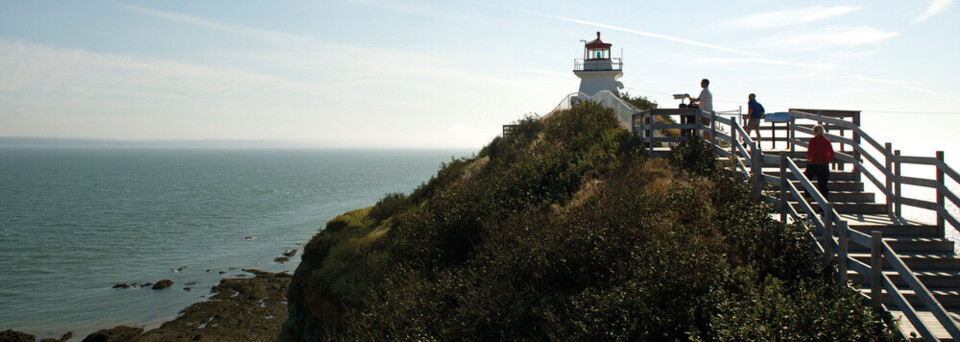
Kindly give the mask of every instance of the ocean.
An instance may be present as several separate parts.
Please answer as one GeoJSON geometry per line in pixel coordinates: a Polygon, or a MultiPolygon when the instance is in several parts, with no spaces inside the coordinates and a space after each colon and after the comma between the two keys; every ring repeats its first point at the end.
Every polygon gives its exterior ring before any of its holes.
{"type": "Polygon", "coordinates": [[[477,152],[472,150],[335,150],[243,149],[4,147],[0,151],[0,330],[14,329],[45,337],[58,337],[70,330],[80,338],[95,330],[121,325],[151,328],[175,317],[180,310],[209,296],[210,288],[225,277],[248,276],[241,269],[252,268],[274,272],[295,270],[304,245],[329,219],[346,211],[372,205],[389,192],[409,193],[436,173],[442,163],[477,152]],[[138,287],[124,289],[112,288],[117,283],[154,283],[162,279],[174,280],[174,285],[163,290],[138,287]],[[299,252],[284,264],[273,260],[292,248],[299,252]]]}

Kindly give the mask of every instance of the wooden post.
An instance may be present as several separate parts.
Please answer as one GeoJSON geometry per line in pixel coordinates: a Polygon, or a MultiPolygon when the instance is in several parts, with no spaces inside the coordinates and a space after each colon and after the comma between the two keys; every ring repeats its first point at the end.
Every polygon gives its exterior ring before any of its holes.
{"type": "MultiPolygon", "coordinates": [[[[937,194],[937,228],[939,238],[945,238],[945,220],[943,215],[941,214],[941,210],[945,210],[945,200],[944,193],[945,187],[944,170],[937,164],[937,179],[938,187],[936,192],[937,194]]],[[[936,158],[942,163],[944,160],[944,151],[936,151],[936,158]]]]}
{"type": "MultiPolygon", "coordinates": [[[[735,119],[731,116],[731,122],[732,122],[731,126],[730,143],[731,155],[736,156],[737,148],[738,143],[736,138],[737,136],[737,129],[739,126],[735,119]]],[[[736,171],[736,165],[734,165],[734,171],[736,171]]]]}
{"type": "MultiPolygon", "coordinates": [[[[900,198],[902,198],[900,176],[901,178],[901,164],[902,164],[899,160],[895,160],[894,165],[895,168],[894,173],[894,184],[895,190],[894,194],[896,203],[895,204],[895,216],[898,218],[902,218],[902,202],[900,198]]],[[[901,151],[899,150],[894,150],[894,157],[900,157],[901,151]]]]}
{"type": "Polygon", "coordinates": [[[643,124],[643,133],[648,140],[647,145],[647,152],[648,156],[653,156],[654,145],[653,138],[654,135],[652,129],[652,110],[648,110],[644,112],[642,120],[643,124]]]}
{"type": "Polygon", "coordinates": [[[847,260],[848,250],[848,222],[843,220],[838,222],[839,236],[839,254],[838,258],[839,276],[839,280],[842,285],[847,285],[847,274],[848,264],[847,260]]]}
{"type": "Polygon", "coordinates": [[[789,121],[788,122],[788,134],[790,150],[791,152],[795,152],[795,145],[796,135],[795,137],[796,132],[795,127],[795,118],[791,116],[789,121]]]}
{"type": "Polygon", "coordinates": [[[699,140],[702,136],[701,132],[700,119],[701,121],[700,110],[701,109],[697,108],[695,109],[694,110],[694,118],[693,123],[694,127],[694,131],[693,133],[696,140],[699,140]]]}
{"type": "Polygon", "coordinates": [[[775,149],[776,147],[776,133],[775,135],[776,129],[776,124],[775,122],[771,122],[771,139],[770,137],[771,143],[771,149],[775,149]]]}
{"type": "Polygon", "coordinates": [[[749,145],[751,153],[752,194],[754,199],[758,199],[760,196],[760,181],[762,178],[760,174],[761,170],[761,155],[756,142],[751,142],[749,145]]]}
{"type": "Polygon", "coordinates": [[[782,205],[780,213],[780,220],[783,224],[787,223],[788,192],[788,181],[786,171],[787,157],[785,151],[779,151],[780,161],[780,168],[779,172],[780,180],[780,201],[782,205]]]}
{"type": "Polygon", "coordinates": [[[714,111],[711,111],[710,116],[710,129],[711,133],[710,140],[711,147],[714,147],[710,150],[715,151],[717,150],[715,148],[716,144],[716,129],[715,125],[716,119],[716,115],[714,111]]]}
{"type": "Polygon", "coordinates": [[[878,231],[873,231],[871,235],[871,279],[870,283],[871,289],[871,298],[874,308],[880,309],[882,302],[881,298],[882,282],[882,267],[883,263],[882,254],[882,232],[878,231]]]}
{"type": "MultiPolygon", "coordinates": [[[[892,171],[892,144],[888,142],[884,144],[885,150],[884,157],[885,155],[885,185],[888,192],[892,194],[893,192],[893,181],[891,175],[892,171]]],[[[885,195],[886,201],[887,213],[893,213],[893,196],[885,195]]]]}
{"type": "MultiPolygon", "coordinates": [[[[855,144],[853,147],[853,155],[854,161],[858,163],[862,163],[861,156],[858,148],[860,147],[861,143],[861,137],[857,130],[860,126],[860,113],[858,112],[853,115],[853,123],[855,124],[855,128],[856,129],[852,130],[853,136],[853,140],[855,144]]],[[[860,169],[854,166],[853,169],[855,176],[856,181],[861,181],[861,177],[862,177],[860,169]]]]}
{"type": "Polygon", "coordinates": [[[832,240],[834,231],[833,222],[833,209],[831,204],[822,204],[821,202],[820,206],[823,210],[822,218],[824,226],[823,239],[824,237],[824,255],[823,264],[824,268],[828,268],[834,255],[833,244],[833,240],[832,240]]]}

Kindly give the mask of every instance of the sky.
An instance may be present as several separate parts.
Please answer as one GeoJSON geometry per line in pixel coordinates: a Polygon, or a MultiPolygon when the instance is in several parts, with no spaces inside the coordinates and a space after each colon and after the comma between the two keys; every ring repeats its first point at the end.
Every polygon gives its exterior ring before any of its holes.
{"type": "Polygon", "coordinates": [[[501,126],[530,114],[546,114],[580,85],[572,71],[575,58],[583,56],[583,40],[593,40],[599,30],[604,41],[613,44],[613,56],[623,57],[623,83],[630,94],[645,96],[666,108],[678,105],[669,93],[699,94],[700,79],[709,77],[717,111],[743,108],[751,91],[769,112],[798,108],[862,110],[862,124],[876,139],[922,155],[941,149],[960,156],[960,107],[960,6],[953,0],[891,1],[622,1],[416,1],[394,0],[310,1],[0,1],[0,136],[196,140],[222,139],[283,141],[333,148],[480,148],[501,132],[501,126]]]}

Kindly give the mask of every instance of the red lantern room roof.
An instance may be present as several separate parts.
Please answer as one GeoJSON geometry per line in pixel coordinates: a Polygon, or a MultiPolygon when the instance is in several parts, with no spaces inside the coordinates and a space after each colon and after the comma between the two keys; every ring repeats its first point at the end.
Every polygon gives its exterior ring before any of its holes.
{"type": "Polygon", "coordinates": [[[609,48],[613,45],[611,44],[602,42],[600,39],[600,33],[598,30],[597,34],[597,38],[594,40],[587,43],[586,43],[585,47],[589,49],[592,48],[609,48]]]}

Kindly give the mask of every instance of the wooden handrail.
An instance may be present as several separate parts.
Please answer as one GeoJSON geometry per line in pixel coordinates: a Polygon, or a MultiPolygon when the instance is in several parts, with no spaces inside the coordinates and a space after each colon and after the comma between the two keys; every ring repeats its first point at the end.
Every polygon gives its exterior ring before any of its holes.
{"type": "MultiPolygon", "coordinates": [[[[940,322],[952,322],[952,318],[947,313],[941,304],[937,301],[922,282],[921,283],[912,271],[896,254],[888,244],[881,241],[883,254],[889,264],[899,273],[901,277],[916,294],[921,301],[933,314],[940,322]]],[[[956,340],[960,340],[960,329],[954,324],[942,324],[949,334],[956,340]]]]}
{"type": "Polygon", "coordinates": [[[940,161],[933,157],[908,156],[904,156],[894,156],[893,161],[898,162],[911,164],[932,165],[936,165],[940,161]]]}
{"type": "Polygon", "coordinates": [[[793,110],[795,111],[789,111],[789,114],[794,117],[814,120],[820,122],[824,122],[829,123],[847,128],[852,129],[857,126],[851,122],[840,119],[829,117],[822,116],[810,113],[799,111],[793,110]]]}
{"type": "Polygon", "coordinates": [[[922,319],[920,319],[916,311],[905,298],[892,281],[885,275],[881,275],[881,280],[883,287],[891,297],[898,308],[907,308],[907,310],[901,310],[914,327],[926,341],[938,341],[939,339],[935,337],[930,329],[922,319]]]}
{"type": "Polygon", "coordinates": [[[922,187],[933,188],[935,189],[939,187],[939,183],[936,181],[927,179],[911,177],[902,176],[898,176],[893,179],[896,181],[905,184],[918,186],[922,187]]]}
{"type": "Polygon", "coordinates": [[[794,174],[799,176],[795,177],[820,206],[827,202],[826,200],[820,192],[803,174],[799,169],[799,167],[791,159],[787,159],[787,166],[794,174]]]}
{"type": "Polygon", "coordinates": [[[861,138],[865,140],[871,145],[878,151],[882,153],[886,154],[885,147],[881,145],[869,135],[865,132],[858,126],[853,129],[861,138]]]}
{"type": "Polygon", "coordinates": [[[938,160],[936,164],[937,168],[943,172],[948,176],[951,178],[956,182],[960,183],[960,174],[959,174],[950,167],[947,165],[942,161],[938,160]]]}

